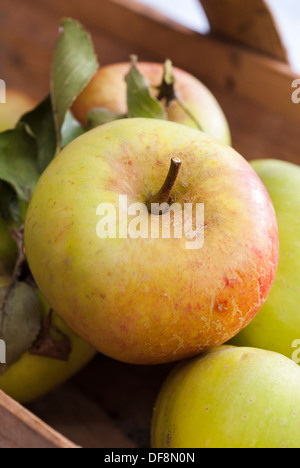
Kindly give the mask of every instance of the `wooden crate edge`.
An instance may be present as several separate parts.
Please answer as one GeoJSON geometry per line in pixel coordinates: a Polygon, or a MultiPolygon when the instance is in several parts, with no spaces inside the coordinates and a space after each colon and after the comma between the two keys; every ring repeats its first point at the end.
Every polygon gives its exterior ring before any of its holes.
{"type": "Polygon", "coordinates": [[[0,390],[0,448],[79,448],[66,438],[57,432],[29,411],[9,397],[0,390]]]}

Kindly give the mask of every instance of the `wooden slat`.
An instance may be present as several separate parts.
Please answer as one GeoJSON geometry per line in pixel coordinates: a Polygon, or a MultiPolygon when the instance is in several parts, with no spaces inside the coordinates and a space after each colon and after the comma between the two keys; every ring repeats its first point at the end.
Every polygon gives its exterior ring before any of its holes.
{"type": "Polygon", "coordinates": [[[291,70],[289,65],[274,59],[269,58],[240,46],[209,36],[203,36],[178,26],[172,22],[156,14],[152,15],[150,9],[142,10],[141,5],[131,0],[86,0],[83,7],[82,0],[72,0],[72,10],[68,3],[58,0],[24,0],[23,3],[34,4],[36,9],[41,5],[45,11],[55,11],[59,16],[72,15],[80,19],[86,24],[99,29],[117,38],[121,44],[127,43],[132,45],[132,54],[139,48],[161,60],[170,57],[176,65],[189,71],[197,76],[210,86],[215,84],[233,95],[243,96],[281,115],[300,122],[300,114],[299,109],[291,100],[292,91],[291,85],[296,76],[291,70]]]}
{"type": "Polygon", "coordinates": [[[61,16],[67,15],[79,18],[91,32],[102,64],[127,60],[130,53],[137,53],[142,60],[162,60],[169,55],[175,64],[193,73],[203,80],[217,97],[227,116],[232,130],[234,146],[248,159],[259,157],[275,157],[299,163],[300,133],[299,135],[300,106],[292,103],[291,96],[292,92],[291,83],[295,77],[288,66],[271,59],[266,59],[260,55],[209,37],[202,37],[174,24],[161,15],[128,0],[100,0],[85,0],[84,8],[80,0],[73,0],[72,5],[56,0],[5,0],[1,0],[0,33],[0,51],[1,77],[7,79],[7,84],[18,87],[39,99],[49,92],[49,73],[51,56],[58,33],[58,26],[61,16]]]}
{"type": "Polygon", "coordinates": [[[0,448],[77,448],[77,446],[48,426],[38,418],[8,397],[4,393],[0,391],[0,448]]]}
{"type": "MultiPolygon", "coordinates": [[[[0,29],[0,78],[5,80],[7,87],[22,90],[36,99],[40,100],[49,93],[51,61],[55,44],[58,37],[59,25],[62,13],[51,8],[51,1],[45,5],[27,0],[1,0],[0,29]]],[[[127,60],[133,49],[131,44],[117,39],[112,33],[101,30],[97,25],[89,23],[85,25],[93,37],[102,64],[127,60]]],[[[69,9],[64,14],[75,17],[82,21],[84,15],[76,13],[68,2],[69,9]]],[[[143,49],[137,45],[134,50],[146,60],[150,58],[150,54],[145,53],[143,49]]],[[[82,4],[82,11],[86,6],[82,4]]]]}
{"type": "Polygon", "coordinates": [[[281,38],[277,25],[270,9],[265,1],[261,0],[200,0],[208,18],[212,32],[225,36],[250,47],[258,51],[288,63],[287,52],[281,38]]]}
{"type": "Polygon", "coordinates": [[[82,372],[73,379],[71,383],[74,388],[79,388],[84,395],[97,406],[101,408],[128,437],[140,448],[146,448],[150,446],[151,420],[156,399],[164,381],[176,364],[170,364],[155,366],[138,366],[126,364],[110,359],[102,355],[98,355],[82,372]]]}
{"type": "Polygon", "coordinates": [[[222,104],[224,111],[228,118],[232,134],[233,144],[234,148],[248,160],[271,158],[280,159],[295,163],[300,165],[300,140],[299,123],[286,118],[244,98],[237,99],[227,92],[216,89],[213,89],[214,93],[217,98],[222,104]]]}
{"type": "MultiPolygon", "coordinates": [[[[97,405],[80,392],[72,383],[68,383],[40,400],[29,405],[28,408],[36,414],[52,427],[69,438],[74,442],[84,448],[136,448],[134,442],[127,437],[117,426],[106,412],[101,407],[101,401],[97,405]]],[[[97,383],[100,388],[104,386],[101,377],[97,383]]],[[[91,381],[95,386],[95,375],[91,379],[88,383],[92,386],[91,381]]],[[[85,378],[83,373],[81,378],[85,378]]],[[[120,385],[117,390],[120,391],[120,385]]]]}
{"type": "Polygon", "coordinates": [[[176,364],[169,364],[157,366],[138,366],[126,364],[113,360],[99,354],[95,359],[70,381],[55,391],[39,400],[28,405],[29,409],[40,418],[83,448],[146,448],[150,446],[151,420],[156,399],[164,381],[176,364]]]}

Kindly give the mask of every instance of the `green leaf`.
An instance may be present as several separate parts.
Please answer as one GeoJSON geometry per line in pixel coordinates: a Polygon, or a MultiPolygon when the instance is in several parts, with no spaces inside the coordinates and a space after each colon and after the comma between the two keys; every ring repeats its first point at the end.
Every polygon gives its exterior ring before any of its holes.
{"type": "Polygon", "coordinates": [[[0,182],[0,216],[7,222],[15,221],[16,224],[18,224],[20,219],[20,208],[15,190],[8,184],[4,182],[0,182]]]}
{"type": "Polygon", "coordinates": [[[36,140],[30,133],[26,124],[21,123],[14,129],[0,134],[0,181],[6,182],[13,188],[20,199],[26,202],[30,200],[32,193],[39,178],[38,161],[38,152],[36,140]]]}
{"type": "Polygon", "coordinates": [[[62,128],[61,135],[62,133],[62,147],[66,146],[75,139],[85,133],[85,131],[78,121],[76,120],[70,111],[68,111],[63,125],[62,128]]]}
{"type": "Polygon", "coordinates": [[[117,113],[104,108],[95,108],[89,112],[87,120],[87,127],[89,130],[97,127],[106,123],[108,123],[117,120],[123,119],[127,117],[127,115],[117,113]]]}
{"type": "Polygon", "coordinates": [[[150,87],[145,77],[141,74],[136,65],[137,61],[137,57],[133,55],[131,69],[127,76],[126,75],[127,89],[128,117],[131,118],[139,117],[144,118],[149,118],[166,120],[167,117],[164,109],[160,102],[151,96],[150,87]]]}
{"type": "Polygon", "coordinates": [[[62,20],[61,24],[62,28],[62,32],[57,42],[54,54],[51,76],[51,93],[57,137],[58,148],[61,148],[61,131],[66,115],[72,104],[78,96],[88,84],[98,69],[99,65],[92,41],[90,36],[77,21],[68,18],[62,20]]]}
{"type": "Polygon", "coordinates": [[[26,114],[21,118],[21,122],[26,123],[29,127],[37,142],[38,154],[38,160],[39,172],[42,173],[52,160],[56,153],[56,135],[54,119],[52,108],[51,99],[49,95],[45,100],[38,105],[35,109],[26,114]]]}
{"type": "Polygon", "coordinates": [[[0,338],[6,343],[6,366],[9,366],[18,361],[24,353],[28,351],[38,336],[41,326],[41,310],[39,300],[35,290],[30,286],[25,283],[18,282],[13,285],[11,285],[0,288],[0,338]]]}

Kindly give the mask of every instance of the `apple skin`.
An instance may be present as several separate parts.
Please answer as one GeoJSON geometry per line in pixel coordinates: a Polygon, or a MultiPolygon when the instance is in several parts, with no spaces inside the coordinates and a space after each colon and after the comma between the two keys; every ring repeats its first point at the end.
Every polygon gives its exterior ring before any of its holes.
{"type": "MultiPolygon", "coordinates": [[[[102,353],[119,360],[136,364],[157,364],[186,358],[223,343],[235,335],[253,319],[267,298],[275,277],[278,261],[278,233],[275,212],[267,191],[249,164],[231,148],[216,141],[201,132],[176,123],[150,119],[126,119],[98,127],[72,142],[50,164],[39,181],[29,206],[25,229],[25,242],[28,261],[33,275],[46,300],[71,328],[102,353]],[[151,195],[160,189],[169,169],[171,156],[182,159],[182,168],[171,196],[179,203],[205,203],[205,246],[199,250],[186,250],[186,238],[178,239],[99,239],[96,234],[96,226],[100,219],[95,213],[99,204],[108,202],[118,207],[119,194],[128,195],[128,203],[137,202],[146,203],[151,195]]],[[[151,215],[144,213],[148,221],[151,215]]]]}
{"type": "MultiPolygon", "coordinates": [[[[97,353],[94,349],[80,338],[71,330],[64,323],[54,312],[53,315],[53,323],[63,334],[68,336],[71,341],[72,347],[72,351],[67,362],[40,356],[32,355],[28,352],[23,355],[20,360],[8,368],[6,372],[2,377],[0,374],[0,389],[15,400],[21,403],[28,403],[34,401],[50,392],[68,380],[90,362],[97,353]]],[[[43,317],[47,316],[49,312],[49,307],[40,293],[39,294],[43,317]]],[[[4,286],[10,282],[4,278],[0,278],[0,286],[4,286]]]]}
{"type": "Polygon", "coordinates": [[[156,402],[152,424],[152,448],[300,448],[300,395],[299,391],[300,379],[300,369],[295,363],[278,353],[252,348],[239,348],[228,346],[222,346],[192,360],[179,364],[170,375],[163,386],[156,402]]]}
{"type": "Polygon", "coordinates": [[[14,89],[7,89],[6,94],[6,103],[0,103],[0,132],[2,132],[14,128],[21,116],[35,107],[36,103],[34,100],[22,92],[14,89]]]}
{"type": "Polygon", "coordinates": [[[274,205],[278,221],[280,242],[280,258],[278,271],[273,288],[265,304],[253,322],[234,338],[233,343],[240,346],[253,346],[278,352],[291,358],[295,350],[292,346],[293,342],[300,339],[300,316],[299,312],[300,294],[300,221],[299,217],[300,207],[300,166],[279,160],[258,160],[251,163],[253,167],[265,185],[270,195],[274,205]]]}
{"type": "MultiPolygon", "coordinates": [[[[127,99],[125,77],[130,69],[131,63],[119,63],[100,68],[89,84],[75,102],[72,108],[75,117],[85,126],[88,114],[93,108],[106,108],[115,112],[123,114],[127,114],[127,99]]],[[[174,75],[176,79],[176,89],[187,107],[194,115],[200,123],[204,132],[221,141],[229,145],[231,144],[231,138],[229,126],[225,116],[219,104],[216,99],[207,87],[196,78],[185,71],[178,68],[174,67],[174,75]]],[[[163,64],[155,63],[142,62],[137,64],[137,67],[154,89],[161,84],[164,70],[163,64]]],[[[182,109],[174,100],[167,108],[168,120],[180,123],[194,128],[198,128],[195,123],[182,109]]]]}
{"type": "Polygon", "coordinates": [[[6,225],[4,220],[0,216],[0,277],[11,274],[15,264],[17,257],[18,253],[16,244],[12,238],[8,228],[6,225]]]}

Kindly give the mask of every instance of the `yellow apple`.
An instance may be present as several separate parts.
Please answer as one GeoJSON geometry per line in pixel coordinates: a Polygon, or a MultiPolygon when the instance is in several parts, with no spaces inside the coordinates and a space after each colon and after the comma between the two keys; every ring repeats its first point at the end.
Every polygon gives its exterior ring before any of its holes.
{"type": "MultiPolygon", "coordinates": [[[[71,328],[102,353],[122,361],[140,364],[156,364],[186,358],[227,341],[252,320],[266,300],[274,280],[278,262],[278,234],[276,216],[269,195],[255,172],[242,156],[229,147],[192,128],[168,121],[138,118],[121,120],[98,127],[73,141],[50,164],[39,181],[29,206],[25,228],[25,244],[29,265],[38,286],[51,306],[71,328]],[[182,166],[171,194],[179,211],[187,205],[196,207],[204,205],[204,220],[187,219],[181,237],[155,238],[147,229],[153,219],[146,207],[165,179],[170,165],[170,159],[181,160],[182,166]],[[139,224],[147,226],[146,236],[138,232],[129,234],[137,219],[130,217],[123,222],[127,207],[140,202],[139,224]],[[97,227],[105,220],[99,211],[99,206],[113,212],[111,230],[102,239],[97,227]],[[119,208],[120,196],[127,196],[126,206],[119,208]],[[203,247],[200,240],[203,233],[204,237],[203,247]]],[[[167,213],[161,217],[165,227],[169,222],[167,213]]],[[[181,222],[177,218],[174,225],[177,229],[181,222]]]]}
{"type": "Polygon", "coordinates": [[[273,352],[258,349],[223,346],[177,366],[163,385],[155,406],[152,427],[152,447],[165,449],[180,448],[300,448],[300,395],[299,391],[300,381],[300,369],[296,364],[284,356],[273,352]]]}

